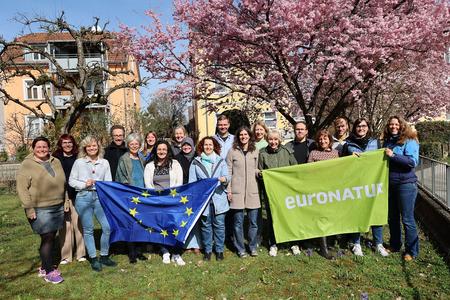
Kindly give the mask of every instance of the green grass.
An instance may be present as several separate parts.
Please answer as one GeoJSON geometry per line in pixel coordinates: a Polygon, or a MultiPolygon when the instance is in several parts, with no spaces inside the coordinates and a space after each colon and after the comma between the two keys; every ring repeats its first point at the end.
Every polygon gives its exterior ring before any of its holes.
{"type": "Polygon", "coordinates": [[[152,253],[150,261],[129,265],[126,255],[118,255],[113,258],[119,263],[117,268],[105,268],[101,273],[94,273],[90,268],[88,263],[73,263],[59,267],[66,281],[58,285],[46,284],[36,273],[39,263],[38,251],[39,239],[31,230],[15,196],[0,195],[0,299],[165,299],[339,299],[360,299],[362,293],[367,293],[370,299],[450,299],[450,275],[448,267],[427,239],[421,234],[421,250],[420,257],[412,263],[403,263],[399,254],[394,254],[387,258],[382,258],[364,247],[366,257],[356,258],[349,254],[335,261],[327,261],[316,254],[312,257],[289,255],[287,250],[282,250],[276,258],[269,257],[265,248],[260,249],[260,255],[256,258],[238,259],[231,251],[226,251],[224,262],[203,263],[200,256],[185,254],[186,266],[163,265],[159,256],[152,253]]]}

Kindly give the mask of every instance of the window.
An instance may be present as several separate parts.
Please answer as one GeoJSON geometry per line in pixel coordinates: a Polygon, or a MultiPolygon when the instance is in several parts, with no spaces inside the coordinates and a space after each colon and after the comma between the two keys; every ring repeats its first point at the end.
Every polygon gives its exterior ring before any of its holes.
{"type": "Polygon", "coordinates": [[[32,80],[25,80],[24,83],[24,90],[25,100],[41,100],[45,98],[45,97],[44,91],[47,95],[50,96],[51,94],[51,88],[49,84],[48,84],[44,86],[39,86],[34,85],[34,81],[32,80]],[[45,87],[45,92],[44,89],[44,87],[45,87]]]}
{"type": "Polygon", "coordinates": [[[267,127],[272,128],[276,128],[277,121],[276,116],[276,112],[271,111],[269,112],[263,112],[263,119],[267,127]]]}
{"type": "Polygon", "coordinates": [[[33,139],[41,135],[45,125],[49,122],[41,118],[39,118],[35,116],[29,115],[30,116],[25,116],[25,125],[27,137],[29,139],[33,139]]]}
{"type": "MultiPolygon", "coordinates": [[[[40,53],[32,52],[32,50],[28,49],[24,49],[24,60],[27,61],[41,61],[46,59],[45,56],[40,53]]],[[[37,46],[33,46],[34,49],[44,52],[46,49],[47,48],[43,45],[39,45],[37,46]]]]}

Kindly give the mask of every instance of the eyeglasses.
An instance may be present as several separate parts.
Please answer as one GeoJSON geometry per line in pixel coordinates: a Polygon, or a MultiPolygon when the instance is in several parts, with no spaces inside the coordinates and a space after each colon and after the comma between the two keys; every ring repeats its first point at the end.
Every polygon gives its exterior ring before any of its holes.
{"type": "Polygon", "coordinates": [[[366,128],[369,126],[367,125],[357,125],[356,128],[366,128]]]}

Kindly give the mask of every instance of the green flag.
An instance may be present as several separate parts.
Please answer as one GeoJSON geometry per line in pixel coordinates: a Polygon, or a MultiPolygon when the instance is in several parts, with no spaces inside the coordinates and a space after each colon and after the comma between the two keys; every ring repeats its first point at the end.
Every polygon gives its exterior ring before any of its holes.
{"type": "Polygon", "coordinates": [[[293,166],[271,169],[263,171],[263,178],[270,205],[273,222],[273,227],[277,243],[306,239],[344,233],[361,232],[367,232],[371,225],[383,225],[387,223],[388,195],[388,164],[384,154],[384,149],[362,153],[360,157],[351,156],[330,160],[293,166]]]}

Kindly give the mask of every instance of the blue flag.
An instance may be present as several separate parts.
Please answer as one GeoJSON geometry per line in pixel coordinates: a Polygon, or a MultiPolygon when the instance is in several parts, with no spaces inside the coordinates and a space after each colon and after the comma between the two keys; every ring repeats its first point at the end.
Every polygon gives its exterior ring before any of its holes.
{"type": "Polygon", "coordinates": [[[184,244],[189,234],[204,210],[219,183],[217,178],[210,178],[181,186],[158,191],[151,189],[144,189],[115,182],[96,182],[95,186],[102,206],[111,228],[110,242],[122,241],[133,242],[153,242],[171,246],[184,244]]]}

